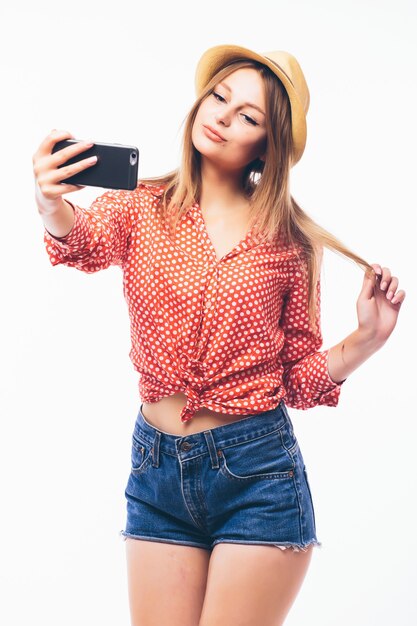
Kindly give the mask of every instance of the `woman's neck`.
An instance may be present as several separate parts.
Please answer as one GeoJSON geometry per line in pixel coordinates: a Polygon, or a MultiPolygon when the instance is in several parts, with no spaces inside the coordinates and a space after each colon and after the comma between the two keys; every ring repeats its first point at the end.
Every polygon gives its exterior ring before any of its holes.
{"type": "Polygon", "coordinates": [[[248,200],[242,188],[241,180],[242,178],[242,172],[223,172],[210,164],[204,164],[201,169],[201,192],[199,200],[200,206],[209,207],[214,207],[224,210],[234,210],[238,207],[243,206],[248,206],[248,200]]]}

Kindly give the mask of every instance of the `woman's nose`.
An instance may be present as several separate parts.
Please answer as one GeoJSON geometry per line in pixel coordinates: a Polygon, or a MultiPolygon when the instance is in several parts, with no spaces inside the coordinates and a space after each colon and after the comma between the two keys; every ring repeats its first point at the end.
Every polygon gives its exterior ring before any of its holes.
{"type": "Polygon", "coordinates": [[[215,119],[218,124],[222,124],[226,126],[229,124],[229,114],[225,111],[220,112],[216,112],[215,119]]]}

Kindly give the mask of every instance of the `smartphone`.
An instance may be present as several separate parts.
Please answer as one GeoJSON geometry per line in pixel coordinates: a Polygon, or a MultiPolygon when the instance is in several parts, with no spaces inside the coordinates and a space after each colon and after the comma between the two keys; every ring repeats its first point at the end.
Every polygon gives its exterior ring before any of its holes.
{"type": "MultiPolygon", "coordinates": [[[[128,145],[103,143],[97,142],[90,148],[71,158],[57,168],[72,164],[92,156],[97,156],[97,162],[93,165],[82,171],[59,182],[79,185],[102,187],[108,189],[117,189],[134,190],[138,183],[138,172],[139,152],[137,147],[128,145]]],[[[57,142],[52,149],[53,153],[82,140],[68,139],[57,142]]]]}

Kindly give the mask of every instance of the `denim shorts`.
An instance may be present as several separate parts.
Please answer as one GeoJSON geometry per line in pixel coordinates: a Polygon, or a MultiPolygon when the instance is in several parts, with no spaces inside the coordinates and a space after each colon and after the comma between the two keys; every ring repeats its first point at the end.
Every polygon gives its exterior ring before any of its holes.
{"type": "Polygon", "coordinates": [[[118,532],[122,539],[132,538],[192,546],[211,550],[217,543],[272,545],[285,549],[290,547],[296,551],[305,550],[310,544],[321,546],[316,537],[314,509],[305,466],[286,405],[282,401],[275,409],[248,416],[228,424],[185,436],[166,433],[157,429],[146,421],[140,407],[132,434],[131,471],[125,491],[127,513],[125,530],[118,532]]]}

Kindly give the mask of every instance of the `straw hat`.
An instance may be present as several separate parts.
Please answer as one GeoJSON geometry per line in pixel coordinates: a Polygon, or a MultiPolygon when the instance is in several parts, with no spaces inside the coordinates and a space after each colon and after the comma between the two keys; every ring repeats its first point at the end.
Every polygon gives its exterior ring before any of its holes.
{"type": "Polygon", "coordinates": [[[310,99],[309,90],[304,75],[298,62],[293,55],[284,51],[277,51],[262,53],[258,53],[243,47],[232,45],[220,45],[210,48],[203,53],[197,65],[195,77],[195,84],[198,97],[215,74],[224,66],[236,60],[251,59],[266,65],[282,82],[288,94],[291,107],[292,129],[294,146],[293,165],[299,161],[304,151],[307,133],[306,118],[310,99]]]}

